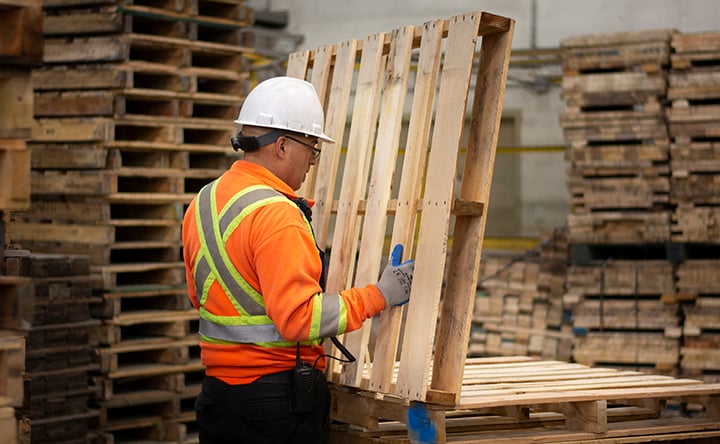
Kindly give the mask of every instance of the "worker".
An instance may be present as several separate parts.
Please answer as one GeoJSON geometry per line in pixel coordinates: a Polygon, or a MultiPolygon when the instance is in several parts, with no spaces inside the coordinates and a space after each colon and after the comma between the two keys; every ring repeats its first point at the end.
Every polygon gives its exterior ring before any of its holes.
{"type": "MultiPolygon", "coordinates": [[[[324,113],[313,84],[292,77],[275,77],[261,82],[248,94],[235,121],[241,128],[230,144],[244,155],[218,178],[201,189],[185,212],[182,233],[189,299],[198,310],[201,360],[205,368],[205,377],[195,406],[201,444],[228,443],[324,443],[328,442],[330,394],[324,372],[327,362],[322,340],[353,331],[386,308],[405,304],[409,299],[415,262],[394,260],[385,267],[377,283],[336,292],[324,292],[324,253],[317,247],[310,223],[312,203],[296,195],[310,167],[317,163],[321,150],[317,143],[332,144],[333,140],[323,132],[324,113]]],[[[392,252],[396,260],[403,254],[399,245],[392,252]]]]}

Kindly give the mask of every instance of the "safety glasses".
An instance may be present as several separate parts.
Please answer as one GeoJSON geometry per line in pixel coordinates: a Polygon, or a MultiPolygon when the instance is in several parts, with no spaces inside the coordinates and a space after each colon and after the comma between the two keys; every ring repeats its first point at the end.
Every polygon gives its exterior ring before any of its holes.
{"type": "Polygon", "coordinates": [[[298,143],[308,148],[312,151],[313,158],[315,159],[319,158],[320,154],[321,154],[321,150],[316,147],[316,146],[309,144],[290,136],[286,134],[285,137],[298,143]]]}

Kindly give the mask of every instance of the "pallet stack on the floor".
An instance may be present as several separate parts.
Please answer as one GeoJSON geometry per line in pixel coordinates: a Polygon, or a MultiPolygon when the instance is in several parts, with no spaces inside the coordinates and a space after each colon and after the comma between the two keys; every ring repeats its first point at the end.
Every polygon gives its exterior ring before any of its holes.
{"type": "Polygon", "coordinates": [[[520,254],[486,252],[482,261],[479,282],[479,291],[475,303],[473,318],[473,329],[468,350],[469,356],[515,356],[519,355],[568,360],[571,356],[572,335],[568,325],[564,320],[564,308],[563,304],[567,256],[567,247],[563,230],[557,230],[543,240],[538,247],[520,254]]]}
{"type": "Polygon", "coordinates": [[[677,272],[678,291],[685,296],[683,304],[684,325],[680,364],[681,373],[713,381],[720,380],[720,274],[720,248],[712,248],[720,243],[720,104],[720,31],[675,35],[672,40],[671,68],[669,72],[667,118],[671,139],[671,202],[675,207],[672,224],[672,242],[688,244],[698,252],[692,259],[679,264],[677,272]]]}
{"type": "Polygon", "coordinates": [[[26,250],[7,250],[5,260],[5,267],[9,275],[32,279],[32,290],[24,295],[29,306],[28,314],[24,317],[26,346],[24,384],[24,403],[17,413],[23,425],[22,443],[84,443],[88,441],[99,413],[90,406],[98,388],[89,385],[90,374],[97,371],[99,366],[93,362],[96,349],[93,337],[94,329],[101,321],[91,318],[90,307],[96,300],[92,295],[93,281],[90,276],[89,257],[57,254],[33,254],[26,250]]]}
{"type": "Polygon", "coordinates": [[[561,42],[563,59],[563,97],[567,105],[561,116],[561,125],[568,143],[567,156],[570,165],[568,183],[571,196],[571,210],[568,216],[568,237],[571,254],[567,277],[568,293],[565,300],[574,333],[573,360],[590,365],[631,366],[635,368],[672,373],[678,365],[681,327],[673,280],[673,264],[668,258],[665,246],[670,240],[671,207],[670,202],[670,140],[664,118],[664,105],[667,94],[667,73],[670,61],[670,43],[675,31],[665,29],[572,37],[561,42]]]}
{"type": "Polygon", "coordinates": [[[93,291],[100,301],[92,307],[93,317],[103,322],[95,330],[97,371],[91,376],[98,393],[94,405],[99,411],[96,428],[107,442],[128,439],[166,441],[192,440],[193,405],[202,372],[195,334],[197,314],[187,302],[179,231],[185,206],[203,185],[222,173],[233,159],[229,141],[237,129],[233,122],[248,88],[248,29],[254,17],[244,0],[123,1],[107,0],[50,0],[43,2],[45,49],[44,66],[33,73],[35,124],[29,146],[32,156],[32,203],[31,210],[13,215],[11,240],[17,247],[39,253],[85,255],[90,258],[91,274],[98,282],[93,291]]]}
{"type": "Polygon", "coordinates": [[[670,228],[669,185],[669,136],[664,122],[663,105],[667,91],[667,69],[670,59],[670,40],[673,32],[667,30],[622,33],[584,36],[565,39],[561,43],[563,63],[562,95],[567,107],[559,119],[568,143],[567,156],[570,163],[568,183],[571,199],[572,210],[568,218],[570,243],[632,243],[669,241],[670,228]]]}
{"type": "Polygon", "coordinates": [[[567,281],[566,308],[571,315],[574,337],[573,361],[589,365],[597,364],[627,366],[673,375],[678,363],[681,332],[681,318],[679,314],[679,305],[674,295],[673,265],[667,260],[615,260],[596,266],[578,264],[569,267],[567,281]]]}
{"type": "Polygon", "coordinates": [[[42,4],[41,0],[0,0],[0,26],[4,30],[0,34],[0,442],[11,444],[26,440],[29,431],[24,424],[19,425],[17,417],[24,401],[23,385],[25,366],[25,336],[28,326],[27,322],[32,316],[32,281],[27,277],[8,275],[5,262],[5,253],[7,245],[7,224],[9,220],[9,212],[27,209],[30,205],[30,152],[27,146],[33,124],[33,106],[32,69],[42,65],[43,45],[42,27],[43,23],[42,4]]]}

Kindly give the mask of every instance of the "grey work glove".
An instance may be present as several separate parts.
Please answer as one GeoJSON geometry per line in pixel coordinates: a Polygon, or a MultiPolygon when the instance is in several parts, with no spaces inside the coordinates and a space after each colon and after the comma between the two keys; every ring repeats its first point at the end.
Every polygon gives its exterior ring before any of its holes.
{"type": "Polygon", "coordinates": [[[402,255],[403,248],[401,244],[395,246],[391,256],[391,262],[387,265],[382,274],[379,281],[376,285],[383,295],[386,302],[386,307],[403,305],[408,302],[410,295],[414,270],[414,260],[409,260],[401,264],[400,262],[402,255]]]}

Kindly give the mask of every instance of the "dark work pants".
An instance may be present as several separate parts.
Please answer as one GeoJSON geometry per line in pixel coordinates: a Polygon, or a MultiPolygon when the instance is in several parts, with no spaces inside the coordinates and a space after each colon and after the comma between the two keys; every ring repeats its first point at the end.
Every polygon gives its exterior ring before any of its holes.
{"type": "Polygon", "coordinates": [[[328,444],[328,434],[330,394],[324,375],[317,371],[312,393],[312,411],[308,413],[293,413],[292,398],[292,370],[260,378],[251,384],[241,385],[229,385],[213,377],[205,377],[202,386],[202,390],[195,403],[200,444],[272,444],[293,443],[328,444]]]}

